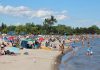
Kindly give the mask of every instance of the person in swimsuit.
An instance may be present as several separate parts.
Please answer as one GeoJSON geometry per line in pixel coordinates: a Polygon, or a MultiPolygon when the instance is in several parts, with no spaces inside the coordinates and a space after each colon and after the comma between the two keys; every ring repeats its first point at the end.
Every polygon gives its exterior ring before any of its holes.
{"type": "Polygon", "coordinates": [[[87,55],[93,55],[92,47],[88,47],[87,50],[87,55]]]}

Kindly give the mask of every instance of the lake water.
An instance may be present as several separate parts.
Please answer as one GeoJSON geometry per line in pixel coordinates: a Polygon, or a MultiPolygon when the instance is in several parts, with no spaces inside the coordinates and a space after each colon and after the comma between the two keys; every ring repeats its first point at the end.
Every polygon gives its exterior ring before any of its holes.
{"type": "Polygon", "coordinates": [[[72,56],[72,52],[70,52],[64,56],[63,55],[62,62],[59,67],[60,70],[100,70],[100,38],[96,38],[94,39],[90,39],[90,46],[93,47],[93,55],[89,56],[86,55],[87,43],[85,43],[85,47],[83,48],[81,47],[81,43],[77,43],[75,44],[79,46],[79,50],[77,52],[75,56],[72,56]]]}

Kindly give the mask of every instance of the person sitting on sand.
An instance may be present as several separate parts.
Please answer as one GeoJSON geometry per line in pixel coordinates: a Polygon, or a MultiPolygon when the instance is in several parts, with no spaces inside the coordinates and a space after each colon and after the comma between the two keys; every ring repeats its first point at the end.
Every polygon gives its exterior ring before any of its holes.
{"type": "Polygon", "coordinates": [[[47,41],[46,40],[45,46],[48,47],[49,46],[49,42],[47,41]]]}
{"type": "Polygon", "coordinates": [[[41,46],[40,43],[36,40],[35,40],[35,44],[33,45],[35,45],[35,49],[41,48],[39,47],[41,46]]]}
{"type": "Polygon", "coordinates": [[[2,46],[0,50],[0,55],[5,55],[4,47],[2,46]]]}

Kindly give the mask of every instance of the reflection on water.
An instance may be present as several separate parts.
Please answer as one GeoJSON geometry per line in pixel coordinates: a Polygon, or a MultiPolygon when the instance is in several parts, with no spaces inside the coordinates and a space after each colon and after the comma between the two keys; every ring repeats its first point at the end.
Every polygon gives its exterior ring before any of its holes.
{"type": "MultiPolygon", "coordinates": [[[[91,45],[93,48],[93,55],[91,56],[87,56],[86,53],[86,48],[87,50],[86,43],[84,48],[80,48],[77,53],[76,55],[71,58],[70,59],[69,61],[68,59],[69,56],[70,58],[71,53],[65,55],[62,59],[62,64],[61,62],[60,69],[61,70],[100,70],[100,39],[96,39],[92,40],[92,38],[90,41],[91,45]],[[66,61],[64,64],[63,61],[66,60],[68,60],[68,61],[66,61]]],[[[81,47],[81,44],[80,43],[76,44],[81,47]]]]}

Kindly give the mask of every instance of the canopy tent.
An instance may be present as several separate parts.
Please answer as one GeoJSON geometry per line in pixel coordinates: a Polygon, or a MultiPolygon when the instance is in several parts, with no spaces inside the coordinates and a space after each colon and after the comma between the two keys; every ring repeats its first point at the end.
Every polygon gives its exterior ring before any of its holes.
{"type": "Polygon", "coordinates": [[[33,39],[28,38],[30,39],[25,39],[21,41],[21,46],[24,48],[28,48],[30,46],[27,44],[31,44],[35,43],[35,40],[33,39]]]}

